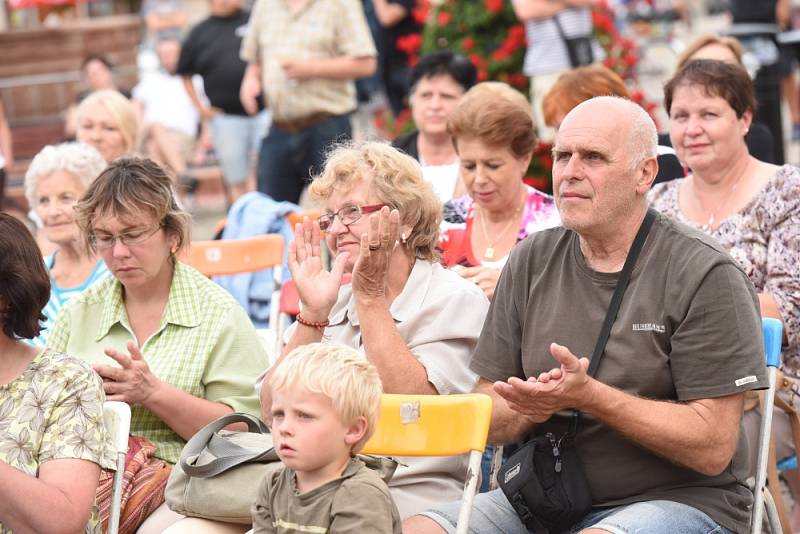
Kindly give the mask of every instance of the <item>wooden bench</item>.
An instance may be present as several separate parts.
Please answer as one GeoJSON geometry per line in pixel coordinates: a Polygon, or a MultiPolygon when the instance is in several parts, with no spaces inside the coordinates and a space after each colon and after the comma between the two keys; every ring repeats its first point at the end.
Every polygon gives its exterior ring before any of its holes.
{"type": "Polygon", "coordinates": [[[20,126],[11,127],[12,141],[15,161],[11,169],[6,169],[7,177],[4,200],[4,209],[15,209],[25,213],[29,208],[24,192],[24,177],[31,160],[44,146],[61,142],[63,138],[63,123],[60,121],[20,126]]]}

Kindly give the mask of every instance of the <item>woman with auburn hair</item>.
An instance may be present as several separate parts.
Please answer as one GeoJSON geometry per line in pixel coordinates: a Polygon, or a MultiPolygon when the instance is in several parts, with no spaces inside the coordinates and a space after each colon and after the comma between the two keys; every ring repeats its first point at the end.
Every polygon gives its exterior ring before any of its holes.
{"type": "MultiPolygon", "coordinates": [[[[575,68],[562,74],[544,98],[542,103],[545,120],[548,126],[557,131],[565,115],[583,101],[600,96],[617,96],[631,100],[631,95],[622,78],[610,69],[599,63],[587,66],[575,68]]],[[[658,173],[656,179],[656,184],[662,182],[684,176],[686,172],[671,147],[659,145],[658,150],[658,173]]]]}
{"type": "Polygon", "coordinates": [[[140,125],[139,116],[135,106],[131,101],[116,90],[107,89],[93,92],[86,97],[78,106],[76,113],[77,125],[76,136],[77,140],[95,147],[108,163],[123,155],[132,155],[136,150],[139,139],[139,131],[140,125]]]}
{"type": "Polygon", "coordinates": [[[537,231],[559,225],[560,219],[552,197],[524,184],[523,179],[530,163],[536,141],[534,124],[529,102],[522,94],[502,82],[482,82],[467,92],[448,120],[448,130],[460,159],[461,175],[468,194],[445,203],[443,229],[439,244],[445,265],[479,287],[491,300],[502,268],[513,246],[520,240],[537,231]]]}
{"type": "MultiPolygon", "coordinates": [[[[782,370],[796,381],[800,376],[800,245],[797,238],[800,227],[800,170],[791,165],[777,166],[760,161],[749,153],[744,139],[751,125],[755,103],[753,86],[746,72],[739,66],[711,60],[692,60],[679,70],[665,86],[665,107],[670,117],[670,136],[679,156],[692,170],[686,178],[657,185],[648,193],[651,205],[666,215],[714,237],[740,265],[758,292],[762,316],[778,318],[783,324],[784,340],[782,354],[782,370]]],[[[787,415],[781,410],[775,410],[774,417],[777,457],[782,458],[794,453],[787,415]]],[[[757,443],[759,417],[756,410],[747,410],[742,421],[751,444],[757,443]]],[[[796,470],[787,472],[786,476],[796,499],[800,496],[800,476],[796,470]]],[[[796,506],[793,521],[795,528],[800,527],[800,507],[796,506]]],[[[752,445],[751,450],[754,460],[756,448],[752,445]]]]}
{"type": "Polygon", "coordinates": [[[103,421],[103,403],[105,399],[100,378],[79,358],[49,349],[34,348],[23,341],[37,337],[41,328],[42,310],[50,294],[50,282],[37,245],[25,225],[8,214],[0,213],[0,415],[0,528],[0,532],[85,533],[97,534],[101,533],[98,509],[93,499],[99,482],[101,467],[111,469],[115,466],[113,447],[103,421]]]}
{"type": "Polygon", "coordinates": [[[613,71],[601,64],[593,64],[572,69],[561,75],[542,100],[543,115],[546,124],[557,130],[567,113],[579,104],[584,101],[597,96],[618,96],[630,99],[630,93],[622,78],[613,71]]]}
{"type": "MultiPolygon", "coordinates": [[[[338,146],[329,154],[322,174],[310,184],[310,194],[325,205],[325,213],[315,222],[307,220],[295,226],[295,239],[289,246],[289,266],[302,303],[301,312],[286,334],[285,355],[298,346],[321,341],[340,343],[358,349],[378,370],[385,393],[428,394],[466,393],[472,391],[478,377],[467,368],[489,305],[481,290],[440,265],[436,249],[442,208],[430,185],[423,180],[417,161],[384,143],[370,142],[338,146]],[[320,249],[322,234],[335,259],[331,271],[324,269],[320,249]],[[352,284],[340,286],[344,272],[352,273],[352,284]]],[[[435,503],[461,497],[467,463],[466,456],[443,458],[404,458],[388,486],[403,518],[415,514],[435,503]]],[[[268,414],[272,394],[266,384],[261,391],[262,408],[268,414]]],[[[283,355],[272,368],[280,368],[283,355]]]]}

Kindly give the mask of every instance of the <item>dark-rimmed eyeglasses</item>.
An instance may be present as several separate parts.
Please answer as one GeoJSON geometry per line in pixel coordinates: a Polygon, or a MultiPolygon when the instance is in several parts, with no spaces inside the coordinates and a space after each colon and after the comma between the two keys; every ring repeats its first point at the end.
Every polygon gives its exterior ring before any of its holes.
{"type": "Polygon", "coordinates": [[[343,226],[347,227],[356,222],[365,214],[376,212],[383,208],[387,204],[376,204],[374,205],[366,205],[362,206],[354,205],[347,205],[334,212],[327,212],[319,217],[317,220],[319,226],[322,231],[327,231],[333,224],[337,215],[343,226]]]}
{"type": "Polygon", "coordinates": [[[113,247],[118,239],[124,246],[128,247],[141,244],[162,228],[162,224],[154,227],[135,228],[119,234],[113,234],[102,232],[93,232],[90,236],[90,241],[94,248],[101,250],[113,247]]]}

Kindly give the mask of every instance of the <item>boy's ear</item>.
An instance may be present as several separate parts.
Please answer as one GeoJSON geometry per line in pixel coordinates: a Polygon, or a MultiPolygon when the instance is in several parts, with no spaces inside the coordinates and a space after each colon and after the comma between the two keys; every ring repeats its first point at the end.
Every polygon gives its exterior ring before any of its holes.
{"type": "Polygon", "coordinates": [[[368,429],[367,419],[363,416],[358,416],[348,427],[347,432],[345,435],[345,443],[350,446],[353,446],[363,439],[368,429]]]}

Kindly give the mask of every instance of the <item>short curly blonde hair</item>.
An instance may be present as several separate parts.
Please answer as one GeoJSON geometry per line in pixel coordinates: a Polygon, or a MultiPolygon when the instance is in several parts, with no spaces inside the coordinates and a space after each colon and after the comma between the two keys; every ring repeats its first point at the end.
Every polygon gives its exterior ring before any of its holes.
{"type": "Polygon", "coordinates": [[[410,235],[406,236],[406,246],[418,258],[431,261],[438,261],[439,255],[436,249],[442,215],[442,205],[429,183],[423,180],[421,168],[416,160],[383,142],[366,141],[362,142],[348,142],[334,146],[328,154],[322,173],[314,178],[309,190],[315,200],[322,202],[331,196],[335,190],[350,191],[360,179],[365,179],[379,201],[399,211],[401,223],[411,227],[410,235]]]}
{"type": "Polygon", "coordinates": [[[359,417],[364,417],[367,421],[367,431],[362,439],[353,446],[353,452],[359,451],[373,434],[379,417],[382,385],[377,369],[357,351],[349,347],[333,343],[310,343],[299,347],[290,352],[269,377],[269,386],[272,391],[300,386],[313,393],[322,394],[330,399],[334,409],[344,424],[352,424],[359,417]]]}

